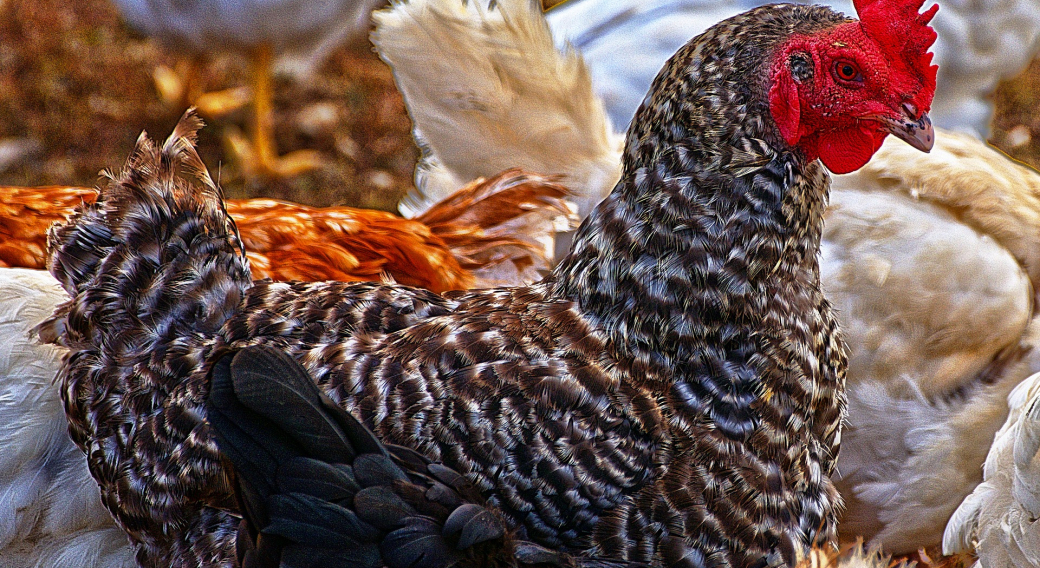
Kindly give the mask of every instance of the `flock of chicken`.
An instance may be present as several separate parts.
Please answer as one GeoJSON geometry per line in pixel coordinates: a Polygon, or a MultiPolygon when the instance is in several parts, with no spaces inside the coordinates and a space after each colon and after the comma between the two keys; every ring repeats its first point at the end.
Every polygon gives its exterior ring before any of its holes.
{"type": "MultiPolygon", "coordinates": [[[[404,94],[423,153],[413,193],[401,206],[410,219],[347,208],[317,209],[267,200],[222,202],[190,146],[195,125],[189,117],[162,148],[143,137],[130,160],[101,192],[80,188],[0,188],[1,264],[0,297],[0,438],[0,566],[224,566],[238,559],[246,565],[349,562],[361,565],[568,565],[776,565],[804,560],[810,545],[863,540],[887,554],[975,554],[983,568],[1040,566],[1040,384],[1035,290],[1040,282],[1040,174],[1010,160],[975,138],[989,117],[980,92],[1007,70],[958,61],[949,45],[987,29],[957,27],[958,6],[940,9],[935,121],[937,135],[928,155],[891,136],[857,169],[816,139],[808,105],[794,133],[756,130],[775,100],[698,61],[760,41],[789,48],[779,22],[806,37],[847,25],[825,10],[764,8],[725,22],[683,51],[682,44],[700,30],[676,15],[715,21],[752,7],[753,2],[632,4],[576,0],[547,16],[527,0],[410,0],[376,13],[373,40],[404,94]],[[266,449],[297,478],[345,493],[301,506],[267,509],[283,488],[250,459],[249,436],[278,441],[266,449]],[[311,400],[284,417],[234,381],[244,373],[311,400]],[[613,57],[604,49],[612,32],[630,42],[649,26],[661,26],[661,53],[613,57]],[[291,512],[308,510],[353,550],[317,553],[291,512]],[[344,447],[334,461],[289,426],[321,423],[344,447]],[[699,62],[650,81],[674,51],[699,62]],[[805,155],[836,170],[824,213],[821,169],[805,155]],[[833,307],[849,349],[844,360],[820,286],[833,307]],[[811,228],[788,237],[778,211],[811,228]],[[719,107],[681,103],[687,88],[719,107]],[[303,373],[323,393],[290,386],[303,373]],[[768,344],[774,326],[779,321],[789,336],[768,344]],[[699,73],[734,90],[712,92],[699,73]],[[957,81],[958,69],[993,78],[957,81]],[[848,419],[836,435],[844,389],[848,419]],[[628,137],[613,129],[636,114],[628,137]],[[325,280],[368,281],[373,284],[302,284],[325,280]],[[573,235],[574,216],[590,220],[573,235]]],[[[891,132],[920,146],[930,104],[925,38],[897,49],[913,79],[898,101],[906,116],[891,132]]],[[[918,2],[856,1],[870,39],[894,33],[873,21],[909,21],[893,35],[928,35],[918,2]]],[[[1021,1],[1006,32],[1036,44],[1038,6],[1021,1]]],[[[799,45],[779,66],[798,91],[814,77],[799,45]]],[[[849,50],[837,62],[862,64],[849,50]]]]}

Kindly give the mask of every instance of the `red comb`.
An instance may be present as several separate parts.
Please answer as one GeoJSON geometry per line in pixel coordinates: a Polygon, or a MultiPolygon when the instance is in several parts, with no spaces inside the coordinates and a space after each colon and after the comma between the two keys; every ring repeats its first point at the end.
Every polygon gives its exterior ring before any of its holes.
{"type": "Polygon", "coordinates": [[[936,41],[937,33],[928,25],[938,9],[937,3],[923,13],[918,13],[926,0],[853,0],[854,5],[866,33],[884,46],[892,46],[911,67],[923,73],[930,70],[934,85],[935,69],[930,69],[932,55],[926,51],[936,41]]]}

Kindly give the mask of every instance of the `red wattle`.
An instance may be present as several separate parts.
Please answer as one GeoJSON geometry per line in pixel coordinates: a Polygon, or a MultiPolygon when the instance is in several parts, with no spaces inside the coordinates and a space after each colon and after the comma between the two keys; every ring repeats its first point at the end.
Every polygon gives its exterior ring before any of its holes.
{"type": "Polygon", "coordinates": [[[880,147],[888,133],[862,123],[861,125],[845,129],[817,132],[818,141],[816,147],[819,158],[828,169],[835,174],[849,173],[858,169],[865,165],[880,147]]]}

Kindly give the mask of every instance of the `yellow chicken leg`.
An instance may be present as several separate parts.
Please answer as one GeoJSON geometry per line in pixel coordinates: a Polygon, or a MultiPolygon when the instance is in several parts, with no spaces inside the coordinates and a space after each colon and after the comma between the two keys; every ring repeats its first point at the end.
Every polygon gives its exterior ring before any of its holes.
{"type": "Polygon", "coordinates": [[[320,167],[324,162],[319,152],[311,150],[299,150],[279,157],[275,144],[273,119],[272,58],[271,46],[265,45],[256,50],[251,58],[253,89],[253,108],[252,140],[247,140],[240,132],[232,131],[226,137],[229,152],[241,164],[244,175],[248,177],[264,177],[269,178],[288,177],[320,167]]]}
{"type": "Polygon", "coordinates": [[[194,56],[187,59],[182,59],[172,68],[161,64],[153,70],[153,80],[161,100],[168,106],[180,109],[195,106],[204,117],[221,117],[243,107],[250,102],[252,95],[250,87],[237,87],[211,92],[203,92],[200,69],[203,64],[201,56],[194,56]]]}

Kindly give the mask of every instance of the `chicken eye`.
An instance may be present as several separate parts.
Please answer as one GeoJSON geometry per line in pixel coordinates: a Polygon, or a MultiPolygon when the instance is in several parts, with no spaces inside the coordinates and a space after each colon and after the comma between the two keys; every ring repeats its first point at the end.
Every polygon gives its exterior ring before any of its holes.
{"type": "Polygon", "coordinates": [[[856,65],[848,61],[838,60],[834,66],[834,73],[837,78],[844,81],[849,81],[862,82],[863,78],[856,65]]]}

